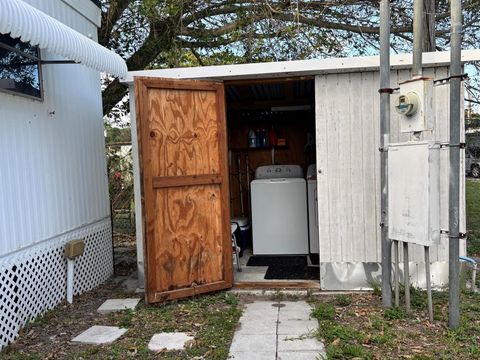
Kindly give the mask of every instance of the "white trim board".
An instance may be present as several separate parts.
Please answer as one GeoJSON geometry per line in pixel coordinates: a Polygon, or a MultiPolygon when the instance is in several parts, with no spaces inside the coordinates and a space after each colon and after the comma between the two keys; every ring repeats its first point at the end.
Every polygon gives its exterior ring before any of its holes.
{"type": "MultiPolygon", "coordinates": [[[[379,69],[379,56],[338,58],[306,60],[226,65],[149,70],[133,71],[128,72],[127,76],[121,83],[132,84],[134,76],[142,76],[183,79],[215,79],[222,80],[267,78],[314,75],[333,73],[338,73],[374,71],[379,69]]],[[[432,52],[423,54],[423,67],[435,67],[448,65],[450,61],[450,52],[432,52]]],[[[412,63],[412,54],[391,55],[391,69],[411,68],[412,63]]],[[[469,62],[480,61],[480,49],[462,51],[462,62],[469,62]]]]}

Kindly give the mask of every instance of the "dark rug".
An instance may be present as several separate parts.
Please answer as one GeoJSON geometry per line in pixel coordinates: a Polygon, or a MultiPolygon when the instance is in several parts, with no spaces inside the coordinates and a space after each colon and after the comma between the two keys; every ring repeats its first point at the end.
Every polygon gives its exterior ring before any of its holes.
{"type": "Polygon", "coordinates": [[[265,275],[264,279],[287,280],[320,280],[320,271],[319,267],[307,266],[290,266],[274,265],[269,266],[265,275]]]}
{"type": "Polygon", "coordinates": [[[250,257],[247,263],[247,266],[274,266],[299,267],[303,267],[307,266],[307,256],[279,256],[273,255],[269,256],[261,255],[254,255],[250,257]]]}

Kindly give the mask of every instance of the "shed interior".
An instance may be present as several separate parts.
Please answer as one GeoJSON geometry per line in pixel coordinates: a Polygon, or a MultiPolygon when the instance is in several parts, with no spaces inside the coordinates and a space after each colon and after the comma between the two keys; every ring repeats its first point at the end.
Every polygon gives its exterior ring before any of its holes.
{"type": "MultiPolygon", "coordinates": [[[[303,171],[303,176],[305,180],[308,166],[316,163],[315,124],[315,89],[313,77],[298,77],[294,78],[268,79],[256,79],[225,81],[227,122],[231,219],[247,218],[250,226],[255,223],[252,218],[251,182],[255,179],[255,171],[259,166],[274,165],[299,165],[303,171]]],[[[240,262],[243,272],[235,272],[235,282],[250,281],[283,280],[312,280],[312,275],[305,275],[298,269],[286,269],[297,262],[300,254],[284,253],[267,256],[266,263],[279,261],[285,269],[265,278],[266,266],[247,266],[252,256],[252,240],[257,241],[249,229],[248,242],[240,241],[238,245],[242,247],[240,262]]],[[[303,256],[307,261],[308,271],[313,272],[318,284],[318,250],[311,256],[303,256]],[[313,265],[316,269],[309,269],[313,265]]],[[[272,248],[276,246],[276,239],[274,235],[268,241],[272,248]]],[[[279,218],[277,224],[289,223],[289,219],[279,218]]],[[[306,230],[308,236],[308,219],[305,220],[306,230]]],[[[307,190],[305,181],[305,194],[307,190]]]]}

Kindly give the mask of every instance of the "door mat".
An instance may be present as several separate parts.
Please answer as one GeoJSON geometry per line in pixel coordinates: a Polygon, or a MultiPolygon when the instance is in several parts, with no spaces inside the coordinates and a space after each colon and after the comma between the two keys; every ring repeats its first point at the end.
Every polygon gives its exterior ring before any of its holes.
{"type": "Polygon", "coordinates": [[[273,280],[273,279],[278,280],[320,280],[320,271],[319,267],[309,266],[289,266],[273,265],[269,266],[265,275],[264,279],[273,280]]]}
{"type": "Polygon", "coordinates": [[[303,267],[307,266],[307,256],[273,256],[255,255],[251,256],[247,263],[247,266],[278,266],[295,267],[295,266],[299,267],[303,267]]]}

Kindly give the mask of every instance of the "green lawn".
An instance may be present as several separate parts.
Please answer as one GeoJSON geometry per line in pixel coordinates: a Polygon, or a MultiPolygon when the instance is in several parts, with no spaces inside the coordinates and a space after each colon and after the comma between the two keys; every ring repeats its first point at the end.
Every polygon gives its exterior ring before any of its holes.
{"type": "Polygon", "coordinates": [[[466,206],[467,216],[466,218],[468,235],[467,246],[467,252],[469,256],[480,256],[480,181],[475,180],[467,178],[466,185],[466,206]]]}
{"type": "MultiPolygon", "coordinates": [[[[448,307],[448,292],[433,292],[434,315],[434,324],[427,322],[427,301],[425,292],[411,288],[412,311],[409,315],[401,308],[383,309],[380,296],[373,294],[357,294],[330,296],[326,295],[310,299],[313,306],[312,316],[319,320],[319,330],[312,334],[325,343],[328,359],[359,359],[378,360],[409,359],[416,360],[459,359],[480,359],[480,353],[480,295],[467,292],[462,294],[461,307],[461,324],[457,330],[447,329],[448,307]]],[[[401,304],[405,301],[401,293],[401,304]]]]}

